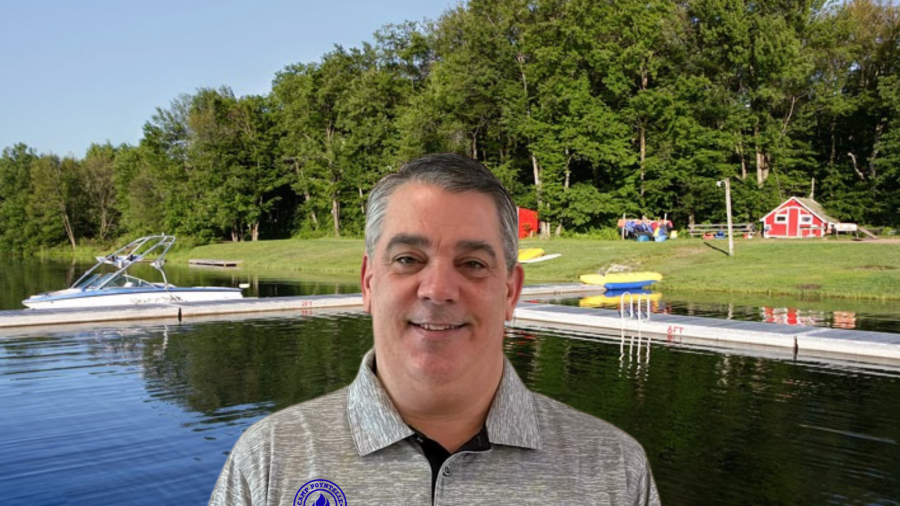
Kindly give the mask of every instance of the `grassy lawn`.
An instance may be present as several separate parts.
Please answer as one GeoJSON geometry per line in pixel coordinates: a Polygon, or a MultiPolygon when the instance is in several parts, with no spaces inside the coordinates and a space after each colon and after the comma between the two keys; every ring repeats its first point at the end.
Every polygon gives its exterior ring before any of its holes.
{"type": "Polygon", "coordinates": [[[709,241],[680,239],[663,243],[639,243],[627,241],[577,244],[581,241],[563,241],[529,242],[533,247],[541,247],[548,253],[558,252],[563,254],[558,265],[551,265],[557,260],[526,266],[526,278],[532,281],[575,279],[574,273],[602,270],[614,265],[623,265],[633,270],[649,270],[661,272],[665,277],[659,288],[667,290],[798,295],[815,295],[854,298],[900,299],[900,243],[836,241],[736,240],[734,258],[727,256],[727,240],[709,241]]]}
{"type": "MultiPolygon", "coordinates": [[[[560,282],[576,282],[580,274],[601,271],[618,265],[631,270],[650,270],[662,273],[665,277],[658,289],[670,291],[717,292],[780,295],[808,295],[868,299],[900,300],[900,242],[875,241],[865,242],[827,240],[735,240],[735,258],[727,256],[727,240],[703,241],[696,239],[681,239],[659,243],[639,243],[632,241],[601,241],[572,239],[524,240],[520,247],[540,247],[548,254],[561,253],[561,258],[524,266],[527,283],[560,282]]],[[[190,258],[207,258],[243,261],[242,266],[249,269],[292,271],[321,275],[353,276],[358,273],[364,247],[362,239],[326,239],[304,240],[287,240],[216,244],[176,252],[172,260],[185,262],[190,258]]]]}
{"type": "Polygon", "coordinates": [[[361,262],[364,252],[364,241],[360,239],[287,239],[252,242],[226,243],[214,244],[196,247],[188,251],[182,250],[166,256],[175,261],[186,261],[190,259],[202,259],[240,260],[242,268],[292,271],[308,273],[353,275],[359,273],[361,262]]]}

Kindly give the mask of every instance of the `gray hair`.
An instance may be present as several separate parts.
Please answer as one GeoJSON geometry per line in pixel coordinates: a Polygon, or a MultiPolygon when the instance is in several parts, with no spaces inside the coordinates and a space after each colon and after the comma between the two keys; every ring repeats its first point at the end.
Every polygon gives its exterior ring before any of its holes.
{"type": "Polygon", "coordinates": [[[383,224],[390,197],[402,185],[413,182],[433,186],[452,193],[459,193],[472,191],[484,194],[492,198],[496,206],[500,227],[503,252],[508,272],[511,273],[517,262],[518,254],[518,213],[510,194],[497,177],[478,161],[461,155],[449,153],[427,155],[408,162],[396,172],[383,177],[371,190],[367,200],[365,232],[366,252],[370,258],[374,258],[375,247],[383,232],[383,224]]]}

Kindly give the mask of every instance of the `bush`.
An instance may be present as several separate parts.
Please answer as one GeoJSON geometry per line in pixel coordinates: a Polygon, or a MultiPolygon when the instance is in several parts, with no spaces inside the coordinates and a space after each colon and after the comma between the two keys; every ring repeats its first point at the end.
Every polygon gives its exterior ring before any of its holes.
{"type": "Polygon", "coordinates": [[[563,233],[563,237],[575,239],[600,240],[621,240],[621,232],[618,228],[605,227],[597,229],[591,229],[585,232],[569,232],[567,231],[563,233]]]}

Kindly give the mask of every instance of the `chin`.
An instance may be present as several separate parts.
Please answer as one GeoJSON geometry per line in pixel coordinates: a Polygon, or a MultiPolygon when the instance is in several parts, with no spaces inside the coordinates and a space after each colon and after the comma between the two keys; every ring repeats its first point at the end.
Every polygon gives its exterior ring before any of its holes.
{"type": "Polygon", "coordinates": [[[453,353],[453,350],[428,350],[418,349],[410,354],[410,364],[415,376],[425,381],[448,381],[458,378],[464,371],[465,365],[463,356],[459,353],[453,353]]]}

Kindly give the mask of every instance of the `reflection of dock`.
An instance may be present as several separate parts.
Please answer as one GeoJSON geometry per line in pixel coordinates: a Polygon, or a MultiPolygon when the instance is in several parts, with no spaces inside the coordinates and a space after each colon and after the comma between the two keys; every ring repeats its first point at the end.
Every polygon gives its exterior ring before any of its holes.
{"type": "MultiPolygon", "coordinates": [[[[617,338],[621,335],[650,337],[653,346],[664,343],[750,350],[774,350],[777,354],[807,357],[835,356],[868,362],[900,362],[900,334],[785,325],[652,313],[648,319],[621,318],[616,309],[594,309],[526,302],[519,302],[512,327],[539,327],[560,330],[568,330],[617,338]]],[[[359,294],[255,298],[204,303],[163,304],[109,308],[0,311],[0,328],[6,336],[30,332],[26,327],[40,330],[53,325],[95,324],[129,321],[156,320],[195,322],[213,320],[233,320],[274,316],[280,313],[285,316],[310,316],[335,310],[359,311],[363,300],[359,294]]],[[[523,290],[521,301],[535,301],[552,296],[597,294],[597,287],[577,284],[531,285],[523,290]]]]}
{"type": "Polygon", "coordinates": [[[240,267],[241,261],[237,260],[227,260],[205,259],[190,259],[187,263],[191,266],[201,266],[224,267],[231,267],[229,268],[240,267]]]}

